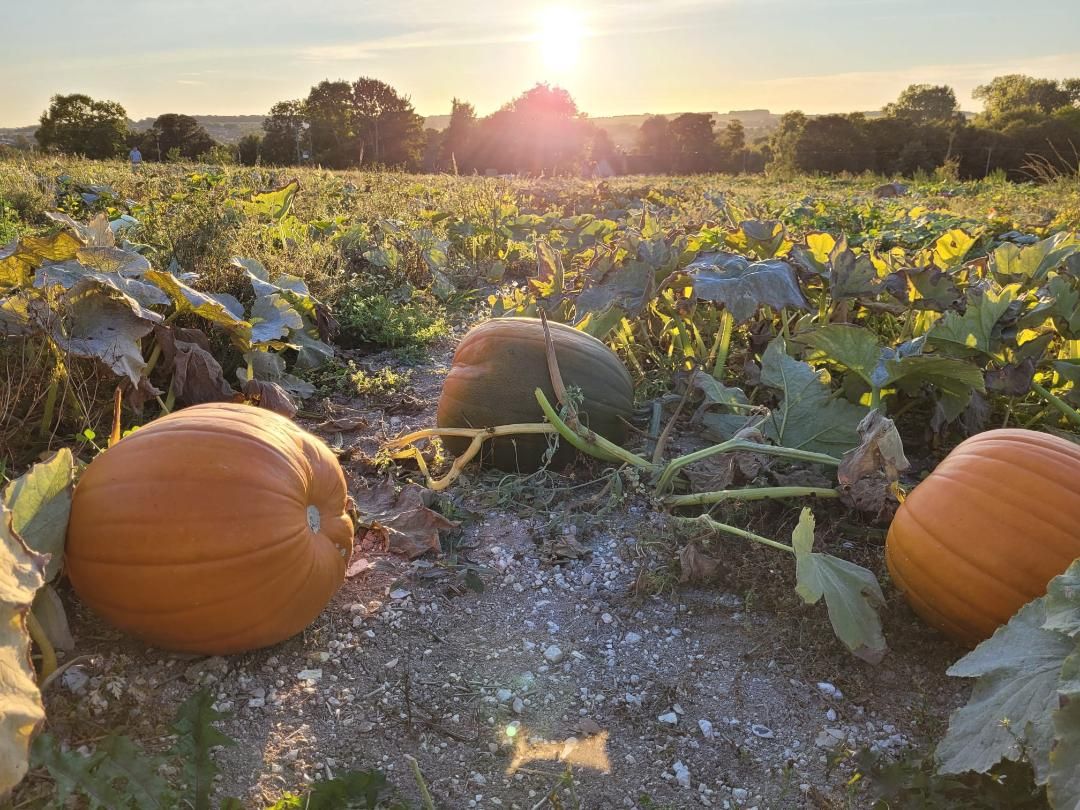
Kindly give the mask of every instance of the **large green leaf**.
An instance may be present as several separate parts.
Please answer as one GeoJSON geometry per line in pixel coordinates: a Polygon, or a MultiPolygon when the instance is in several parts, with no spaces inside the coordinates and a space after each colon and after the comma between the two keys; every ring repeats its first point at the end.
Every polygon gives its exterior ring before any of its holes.
{"type": "Polygon", "coordinates": [[[943,270],[949,270],[959,266],[975,244],[976,239],[961,229],[952,229],[938,238],[933,245],[932,251],[934,263],[943,270]]]}
{"type": "Polygon", "coordinates": [[[977,679],[968,704],[952,714],[947,734],[936,749],[943,773],[986,772],[1002,759],[1018,760],[1024,750],[1030,759],[1039,785],[1046,783],[1053,735],[1052,714],[1058,705],[1057,686],[1064,661],[1077,645],[1063,634],[1043,629],[1047,614],[1045,598],[1039,598],[1027,604],[1005,625],[949,669],[948,675],[977,679]]]}
{"type": "Polygon", "coordinates": [[[279,292],[258,297],[254,302],[248,319],[251,324],[251,339],[253,343],[267,342],[286,337],[291,330],[303,328],[303,322],[301,316],[279,292]]]}
{"type": "Polygon", "coordinates": [[[44,584],[45,557],[29,549],[12,527],[13,516],[5,505],[0,504],[0,795],[6,794],[21,780],[28,770],[28,753],[31,740],[44,720],[44,709],[30,656],[30,641],[25,619],[38,589],[44,584]]]}
{"type": "Polygon", "coordinates": [[[141,276],[152,267],[146,258],[135,251],[112,247],[87,247],[78,249],[76,259],[86,267],[101,273],[115,273],[126,276],[133,277],[141,276]]]}
{"type": "Polygon", "coordinates": [[[35,767],[43,767],[47,769],[56,789],[56,796],[59,806],[66,806],[72,796],[84,797],[89,810],[113,810],[130,806],[123,794],[105,775],[95,772],[107,755],[103,749],[85,757],[77,751],[65,751],[59,742],[47,733],[39,736],[33,743],[33,760],[35,767]]]}
{"type": "Polygon", "coordinates": [[[877,610],[886,603],[875,575],[863,567],[830,555],[813,551],[815,521],[810,508],[804,508],[791,538],[796,558],[797,593],[808,604],[815,604],[824,596],[831,624],[837,636],[854,655],[872,663],[880,662],[887,650],[877,610]]]}
{"type": "Polygon", "coordinates": [[[1040,306],[1039,311],[1046,310],[1053,320],[1055,326],[1060,334],[1069,339],[1077,339],[1080,335],[1080,292],[1073,281],[1062,275],[1056,275],[1047,282],[1046,290],[1050,297],[1046,306],[1040,306]]]}
{"type": "Polygon", "coordinates": [[[744,257],[732,253],[716,252],[701,255],[688,265],[684,272],[690,278],[695,298],[724,306],[732,315],[737,323],[747,322],[764,305],[778,311],[786,307],[803,310],[810,309],[792,267],[787,261],[773,259],[751,263],[744,257]]]}
{"type": "Polygon", "coordinates": [[[243,341],[251,341],[251,325],[219,299],[191,288],[177,277],[168,272],[152,270],[145,273],[144,278],[156,285],[170,296],[177,310],[183,313],[190,312],[225,328],[237,339],[243,341]]]}
{"type": "Polygon", "coordinates": [[[1076,560],[1070,566],[1067,571],[1051,580],[1048,586],[1046,601],[1046,619],[1043,626],[1045,629],[1063,633],[1074,639],[1080,638],[1080,560],[1076,560]]]}
{"type": "Polygon", "coordinates": [[[965,313],[949,312],[933,325],[927,336],[928,342],[944,351],[963,357],[979,354],[990,355],[995,354],[997,339],[994,327],[1005,314],[1011,304],[1016,298],[1019,288],[1019,284],[1003,287],[998,290],[988,289],[969,299],[965,313]]]}
{"type": "Polygon", "coordinates": [[[171,300],[169,296],[155,285],[113,273],[105,273],[94,271],[75,260],[46,264],[37,269],[33,283],[36,288],[47,288],[53,286],[69,289],[83,279],[92,279],[100,285],[111,287],[131,297],[144,307],[159,306],[167,306],[171,300]]]}
{"type": "Polygon", "coordinates": [[[261,217],[266,217],[273,221],[278,222],[284,219],[291,210],[294,198],[299,189],[299,181],[295,179],[281,187],[267,192],[253,194],[248,201],[238,201],[241,208],[249,214],[261,217]]]}
{"type": "Polygon", "coordinates": [[[829,276],[829,291],[834,301],[841,301],[845,299],[872,297],[876,295],[881,284],[879,273],[868,253],[863,252],[856,254],[848,248],[845,241],[840,241],[833,250],[832,267],[829,276]]]}
{"type": "Polygon", "coordinates": [[[47,460],[35,465],[21,477],[9,483],[3,492],[3,504],[11,511],[13,528],[32,550],[51,556],[45,571],[46,581],[52,581],[61,567],[72,497],[74,473],[74,462],[70,449],[64,448],[55,453],[47,460]]]}
{"type": "Polygon", "coordinates": [[[1080,808],[1080,646],[1064,661],[1057,689],[1059,706],[1053,717],[1055,738],[1050,752],[1047,791],[1051,806],[1060,810],[1080,808]]]}
{"type": "Polygon", "coordinates": [[[846,451],[859,445],[858,425],[867,412],[865,408],[834,397],[823,372],[817,372],[807,363],[795,360],[786,353],[784,338],[776,338],[769,344],[762,359],[761,380],[763,384],[780,392],[782,400],[761,427],[765,435],[780,445],[840,456],[846,451]]]}
{"type": "Polygon", "coordinates": [[[1063,231],[1034,244],[1022,247],[1010,242],[1003,244],[993,251],[990,257],[989,269],[1001,283],[1007,283],[1017,276],[1037,284],[1051,271],[1062,265],[1068,258],[1080,251],[1080,239],[1076,235],[1063,231]]]}
{"type": "Polygon", "coordinates": [[[654,270],[648,265],[639,261],[632,261],[625,266],[610,273],[602,283],[587,287],[576,298],[576,311],[578,319],[583,319],[587,313],[604,314],[612,307],[618,307],[624,314],[639,315],[654,294],[654,270]]]}

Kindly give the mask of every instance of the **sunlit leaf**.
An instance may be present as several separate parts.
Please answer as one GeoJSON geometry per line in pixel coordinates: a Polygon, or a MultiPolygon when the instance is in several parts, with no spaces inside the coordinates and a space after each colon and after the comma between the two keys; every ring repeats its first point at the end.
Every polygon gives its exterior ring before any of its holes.
{"type": "Polygon", "coordinates": [[[157,286],[169,295],[179,312],[190,312],[224,327],[239,340],[251,341],[251,325],[232,311],[226,304],[210,295],[200,292],[189,286],[168,272],[152,270],[145,273],[144,278],[157,286]]]}
{"type": "Polygon", "coordinates": [[[1008,283],[1018,276],[1038,284],[1050,271],[1059,267],[1070,257],[1080,251],[1080,239],[1074,234],[1063,231],[1029,246],[1022,246],[1009,242],[1002,244],[990,254],[989,271],[1002,283],[1008,283]]]}
{"type": "Polygon", "coordinates": [[[743,257],[735,254],[719,252],[701,255],[687,266],[684,272],[690,278],[695,298],[723,305],[731,313],[737,324],[750,320],[761,306],[768,306],[779,312],[784,307],[803,310],[810,309],[800,287],[792,266],[783,260],[770,260],[751,263],[743,257]]]}
{"type": "Polygon", "coordinates": [[[928,342],[944,350],[962,357],[978,354],[991,355],[995,352],[995,327],[1016,297],[1020,285],[1009,285],[998,290],[988,289],[970,299],[965,313],[949,312],[934,324],[927,337],[928,342]]]}
{"type": "Polygon", "coordinates": [[[257,298],[253,305],[248,319],[251,324],[251,341],[256,343],[269,341],[284,337],[292,330],[302,328],[303,322],[300,315],[282,295],[274,293],[257,298]]]}
{"type": "Polygon", "coordinates": [[[934,243],[932,250],[935,264],[943,270],[949,270],[960,265],[976,242],[975,238],[960,229],[952,229],[938,238],[934,243]]]}

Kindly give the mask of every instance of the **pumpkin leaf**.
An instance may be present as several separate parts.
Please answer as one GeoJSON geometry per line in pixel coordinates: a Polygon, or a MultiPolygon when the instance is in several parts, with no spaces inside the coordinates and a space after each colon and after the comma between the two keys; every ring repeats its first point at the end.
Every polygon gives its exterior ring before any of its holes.
{"type": "Polygon", "coordinates": [[[1049,756],[1050,764],[1047,783],[1047,792],[1052,808],[1080,808],[1080,647],[1071,653],[1063,665],[1057,690],[1059,706],[1053,716],[1055,737],[1049,756]]]}
{"type": "Polygon", "coordinates": [[[117,274],[130,277],[137,277],[152,269],[149,260],[135,251],[112,247],[88,247],[77,250],[76,259],[87,268],[100,273],[117,274]]]}
{"type": "Polygon", "coordinates": [[[297,356],[294,364],[296,368],[303,369],[318,368],[334,358],[334,348],[323,341],[312,336],[306,328],[299,328],[290,333],[288,340],[290,344],[297,349],[297,356]]]}
{"type": "Polygon", "coordinates": [[[76,235],[85,245],[93,247],[113,247],[115,243],[115,234],[106,215],[100,212],[84,224],[76,221],[67,214],[52,212],[46,212],[47,218],[71,228],[76,235]]]}
{"type": "Polygon", "coordinates": [[[962,357],[978,354],[993,355],[997,339],[993,329],[1016,298],[1020,285],[1010,285],[997,290],[987,289],[969,299],[966,311],[962,314],[950,311],[934,324],[927,336],[928,342],[951,354],[962,357]]]}
{"type": "Polygon", "coordinates": [[[1003,243],[990,254],[989,270],[1005,284],[1016,277],[1038,283],[1052,270],[1060,266],[1071,256],[1080,251],[1080,241],[1075,234],[1063,231],[1028,246],[1021,246],[1011,242],[1003,243]]]}
{"type": "Polygon", "coordinates": [[[55,453],[47,460],[34,465],[26,474],[10,482],[3,492],[3,503],[11,512],[13,529],[33,551],[50,556],[45,571],[46,582],[55,578],[61,567],[72,498],[74,474],[74,462],[70,449],[64,448],[55,453]]]}
{"type": "Polygon", "coordinates": [[[278,383],[253,379],[248,379],[243,386],[243,394],[256,406],[276,412],[290,419],[294,418],[299,410],[288,394],[278,383]]]}
{"type": "Polygon", "coordinates": [[[732,315],[737,323],[743,323],[751,319],[761,306],[768,306],[778,311],[785,307],[807,310],[809,305],[800,287],[793,267],[785,260],[773,259],[751,263],[743,256],[725,252],[702,254],[682,271],[689,277],[695,298],[724,306],[732,315]]]}
{"type": "Polygon", "coordinates": [[[848,248],[845,240],[841,240],[834,248],[831,261],[832,267],[829,276],[829,291],[834,301],[865,297],[873,297],[878,293],[881,282],[878,271],[868,253],[856,254],[848,248]]]}
{"type": "Polygon", "coordinates": [[[265,342],[282,338],[289,334],[290,330],[300,329],[304,326],[301,316],[281,294],[274,293],[257,298],[253,304],[249,318],[251,325],[251,340],[255,343],[265,342]]]}
{"type": "Polygon", "coordinates": [[[242,209],[248,214],[260,217],[266,217],[275,222],[279,222],[285,218],[291,210],[294,198],[300,187],[298,179],[294,179],[279,188],[266,192],[253,194],[248,201],[237,201],[242,209]]]}
{"type": "Polygon", "coordinates": [[[83,279],[92,279],[100,285],[111,287],[134,299],[143,307],[166,306],[171,302],[169,296],[156,286],[145,282],[115,274],[109,274],[92,271],[75,260],[44,265],[36,271],[33,283],[34,287],[41,288],[57,285],[65,289],[70,289],[83,279]]]}
{"type": "Polygon", "coordinates": [[[1073,562],[1065,572],[1051,580],[1048,586],[1046,600],[1047,618],[1043,625],[1044,629],[1063,633],[1073,639],[1080,639],[1080,559],[1073,562]]]}
{"type": "Polygon", "coordinates": [[[560,297],[564,290],[565,274],[564,267],[560,253],[552,248],[549,243],[543,240],[538,240],[536,244],[537,260],[537,277],[528,279],[529,288],[541,298],[554,299],[560,297]]]}
{"type": "Polygon", "coordinates": [[[779,391],[783,399],[761,426],[763,433],[778,444],[789,447],[839,455],[861,443],[856,428],[867,413],[867,409],[833,397],[822,371],[817,373],[809,364],[791,358],[786,352],[784,338],[778,337],[769,344],[762,358],[761,383],[779,391]]]}
{"type": "Polygon", "coordinates": [[[885,602],[879,583],[872,572],[851,562],[826,554],[813,551],[815,521],[811,509],[804,508],[792,536],[792,544],[796,559],[796,593],[808,604],[815,604],[824,596],[831,624],[836,635],[854,655],[871,663],[880,663],[887,650],[877,609],[884,606],[885,602]]]}
{"type": "Polygon", "coordinates": [[[193,810],[211,810],[210,798],[214,779],[219,770],[212,758],[211,749],[220,746],[229,747],[237,745],[234,740],[215,728],[214,723],[228,717],[214,708],[214,699],[207,691],[201,690],[184,702],[172,727],[178,737],[172,752],[182,758],[184,778],[191,792],[189,800],[193,810]]]}
{"type": "Polygon", "coordinates": [[[932,249],[933,260],[935,265],[943,270],[947,271],[959,266],[975,244],[976,239],[961,229],[956,228],[949,231],[940,236],[934,243],[932,249]]]}
{"type": "Polygon", "coordinates": [[[92,280],[86,279],[75,285],[65,296],[67,315],[65,319],[65,334],[54,334],[54,340],[61,349],[79,357],[98,359],[119,376],[126,377],[136,386],[147,367],[138,341],[152,331],[154,324],[162,321],[161,316],[143,308],[133,299],[117,290],[99,286],[92,280]]]}
{"type": "Polygon", "coordinates": [[[30,640],[25,619],[38,589],[43,585],[46,558],[30,549],[13,529],[13,514],[0,502],[0,620],[0,746],[0,795],[7,794],[27,774],[30,741],[44,720],[44,709],[30,656],[30,640]]]}
{"type": "Polygon", "coordinates": [[[588,313],[603,314],[615,307],[621,310],[620,317],[626,314],[639,315],[654,295],[654,281],[655,271],[647,264],[635,260],[624,267],[609,274],[603,283],[591,285],[583,290],[578,296],[576,302],[576,310],[577,318],[582,321],[588,313]]]}
{"type": "Polygon", "coordinates": [[[1058,704],[1057,687],[1063,662],[1077,646],[1067,636],[1043,628],[1048,616],[1045,596],[1027,604],[1003,626],[950,668],[948,674],[955,677],[977,678],[969,702],[952,715],[947,733],[936,749],[942,773],[987,772],[1002,759],[1018,760],[1024,754],[1030,759],[1038,784],[1046,784],[1053,733],[1051,717],[1058,704]]]}
{"type": "Polygon", "coordinates": [[[440,552],[441,546],[438,531],[455,528],[460,525],[428,507],[431,491],[411,482],[398,493],[391,478],[378,486],[360,490],[354,497],[359,516],[359,525],[381,537],[391,551],[413,559],[431,551],[440,552]]]}
{"type": "Polygon", "coordinates": [[[144,273],[144,278],[166,292],[172,300],[178,312],[185,313],[189,312],[225,328],[236,338],[243,341],[251,341],[251,325],[233,310],[228,303],[194,289],[169,272],[151,270],[144,273]]]}
{"type": "Polygon", "coordinates": [[[176,339],[174,343],[172,388],[175,396],[183,403],[192,404],[231,400],[235,393],[224,377],[222,368],[214,356],[197,344],[176,339]]]}

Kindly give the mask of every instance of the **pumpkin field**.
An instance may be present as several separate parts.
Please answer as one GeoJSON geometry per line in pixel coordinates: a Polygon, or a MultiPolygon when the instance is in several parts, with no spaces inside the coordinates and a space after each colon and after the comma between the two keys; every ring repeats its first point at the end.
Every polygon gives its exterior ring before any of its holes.
{"type": "Polygon", "coordinates": [[[0,530],[6,561],[0,591],[0,808],[311,808],[1080,808],[1080,186],[1074,176],[1017,185],[1000,176],[961,182],[944,170],[916,178],[767,176],[521,178],[362,172],[32,158],[0,163],[0,530]]]}

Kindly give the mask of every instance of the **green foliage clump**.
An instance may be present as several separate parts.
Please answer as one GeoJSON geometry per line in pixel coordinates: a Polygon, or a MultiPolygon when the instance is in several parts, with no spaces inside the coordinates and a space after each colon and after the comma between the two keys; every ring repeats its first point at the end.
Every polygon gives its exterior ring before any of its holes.
{"type": "Polygon", "coordinates": [[[348,291],[338,302],[337,309],[341,330],[338,342],[344,345],[359,346],[367,345],[394,350],[401,359],[412,361],[421,359],[426,348],[439,339],[449,336],[450,330],[443,308],[432,296],[413,289],[389,292],[359,288],[348,291]]]}

